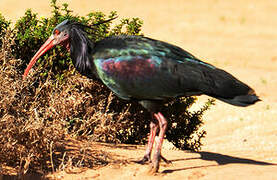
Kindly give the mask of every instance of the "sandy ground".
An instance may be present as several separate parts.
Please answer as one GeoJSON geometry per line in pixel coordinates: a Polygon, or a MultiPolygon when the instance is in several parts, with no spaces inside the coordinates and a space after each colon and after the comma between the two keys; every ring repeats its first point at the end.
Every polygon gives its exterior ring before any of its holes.
{"type": "MultiPolygon", "coordinates": [[[[106,12],[117,10],[121,17],[139,17],[144,20],[143,31],[146,36],[166,41],[177,45],[187,50],[198,57],[228,71],[254,88],[263,101],[253,106],[245,108],[236,107],[217,101],[216,105],[204,115],[205,123],[204,128],[207,132],[202,149],[199,153],[185,152],[171,149],[169,145],[164,145],[163,154],[174,163],[168,165],[162,164],[159,175],[151,176],[146,174],[148,166],[135,164],[131,162],[144,154],[144,146],[112,145],[96,145],[102,149],[113,154],[126,163],[117,163],[95,170],[89,169],[77,174],[69,174],[65,172],[57,173],[51,176],[60,179],[148,179],[256,179],[277,179],[277,56],[277,1],[243,0],[224,1],[216,0],[197,0],[193,1],[177,0],[172,1],[166,0],[155,1],[145,0],[119,0],[115,1],[101,0],[63,0],[69,3],[74,12],[84,15],[91,11],[98,10],[106,12]]],[[[49,1],[27,0],[0,0],[0,12],[5,16],[13,20],[23,15],[27,8],[31,8],[42,16],[47,16],[50,12],[49,1]]],[[[199,104],[203,103],[207,97],[199,97],[199,104]]]]}

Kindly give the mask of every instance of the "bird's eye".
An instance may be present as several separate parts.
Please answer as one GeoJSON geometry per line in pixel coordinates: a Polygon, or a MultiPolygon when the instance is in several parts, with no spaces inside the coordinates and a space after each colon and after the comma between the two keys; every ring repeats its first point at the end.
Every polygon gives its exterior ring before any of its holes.
{"type": "Polygon", "coordinates": [[[55,29],[54,32],[55,35],[59,35],[60,33],[61,32],[57,29],[55,29]]]}

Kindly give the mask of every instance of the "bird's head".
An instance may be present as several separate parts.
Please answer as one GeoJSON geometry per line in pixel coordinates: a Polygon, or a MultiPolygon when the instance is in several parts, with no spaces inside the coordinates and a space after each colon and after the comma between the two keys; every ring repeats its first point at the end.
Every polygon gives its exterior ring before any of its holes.
{"type": "Polygon", "coordinates": [[[52,32],[52,34],[46,42],[49,40],[50,44],[50,50],[53,46],[61,44],[62,45],[67,48],[68,51],[69,49],[69,38],[70,34],[69,32],[70,26],[74,23],[70,23],[70,21],[68,20],[64,20],[63,22],[56,26],[52,32]],[[51,43],[52,40],[52,45],[51,43]]]}
{"type": "Polygon", "coordinates": [[[37,52],[33,57],[25,70],[23,77],[24,78],[28,75],[29,71],[38,59],[49,50],[55,46],[60,44],[65,45],[69,50],[69,28],[70,24],[69,20],[64,20],[64,21],[57,25],[54,29],[51,35],[46,41],[40,48],[37,52]]]}
{"type": "Polygon", "coordinates": [[[52,32],[51,36],[47,39],[45,43],[44,43],[33,57],[25,70],[23,77],[23,80],[27,76],[30,70],[37,60],[50,49],[57,45],[61,45],[67,48],[68,51],[70,48],[70,30],[73,26],[77,26],[82,29],[89,28],[93,28],[93,26],[96,26],[110,21],[116,18],[116,17],[103,21],[99,22],[90,26],[84,25],[78,22],[68,21],[70,20],[65,20],[56,26],[52,32]]]}

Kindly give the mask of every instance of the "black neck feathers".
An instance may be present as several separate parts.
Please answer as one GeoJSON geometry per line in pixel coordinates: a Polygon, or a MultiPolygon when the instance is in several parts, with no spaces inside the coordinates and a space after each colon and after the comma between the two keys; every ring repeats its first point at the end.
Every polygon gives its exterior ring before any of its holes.
{"type": "Polygon", "coordinates": [[[87,33],[80,27],[76,26],[72,26],[70,30],[70,52],[73,63],[76,69],[82,74],[90,77],[94,69],[93,61],[92,56],[92,50],[94,46],[94,43],[87,37],[87,33]]]}

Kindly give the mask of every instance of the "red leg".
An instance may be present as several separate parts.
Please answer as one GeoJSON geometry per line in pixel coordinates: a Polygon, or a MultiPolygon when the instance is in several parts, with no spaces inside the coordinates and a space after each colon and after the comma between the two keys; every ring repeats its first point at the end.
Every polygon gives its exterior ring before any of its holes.
{"type": "Polygon", "coordinates": [[[142,160],[138,161],[139,163],[144,164],[145,162],[149,162],[150,160],[150,158],[154,142],[158,126],[158,125],[154,120],[153,122],[154,118],[152,113],[152,121],[150,123],[150,132],[149,136],[148,143],[145,153],[144,158],[143,156],[142,160]]]}
{"type": "Polygon", "coordinates": [[[155,113],[154,116],[158,121],[159,122],[159,126],[160,130],[158,138],[160,138],[159,139],[156,145],[153,158],[151,167],[150,172],[150,173],[154,173],[158,171],[159,167],[159,163],[161,158],[161,150],[163,141],[167,126],[167,121],[165,117],[159,112],[157,113],[155,113]]]}
{"type": "Polygon", "coordinates": [[[154,142],[158,126],[159,125],[152,122],[150,124],[150,133],[147,147],[145,153],[145,154],[142,160],[142,163],[149,162],[150,160],[150,158],[154,142]]]}

